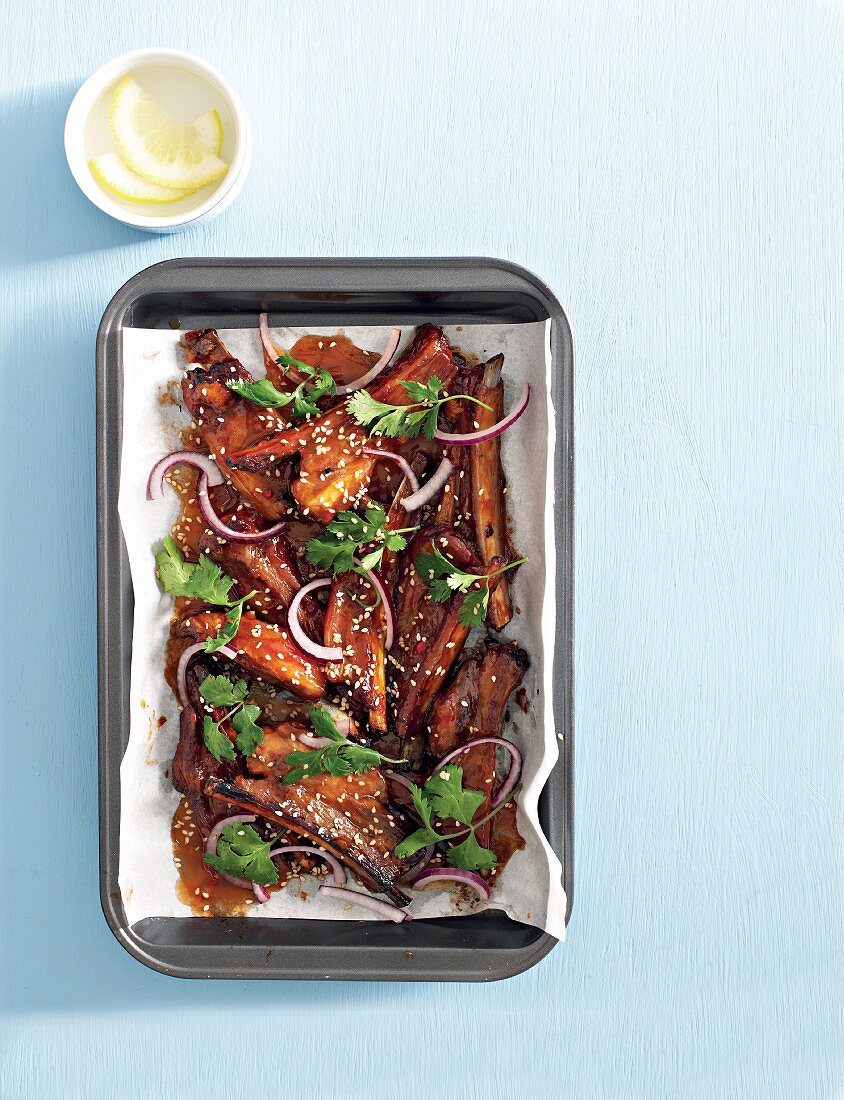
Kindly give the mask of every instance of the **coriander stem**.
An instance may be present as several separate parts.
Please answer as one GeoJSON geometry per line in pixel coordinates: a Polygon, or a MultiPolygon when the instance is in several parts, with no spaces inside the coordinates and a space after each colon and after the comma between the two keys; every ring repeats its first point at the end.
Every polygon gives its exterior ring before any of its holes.
{"type": "Polygon", "coordinates": [[[466,400],[476,404],[491,412],[492,410],[491,406],[467,394],[455,394],[438,400],[437,404],[441,405],[453,400],[466,400]]]}

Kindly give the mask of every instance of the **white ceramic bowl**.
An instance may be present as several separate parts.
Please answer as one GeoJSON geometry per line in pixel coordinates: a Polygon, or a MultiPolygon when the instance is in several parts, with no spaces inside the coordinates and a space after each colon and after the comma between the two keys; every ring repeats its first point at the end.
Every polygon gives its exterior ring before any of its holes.
{"type": "Polygon", "coordinates": [[[64,137],[66,158],[74,179],[87,198],[102,211],[125,224],[151,232],[168,233],[216,217],[241,191],[251,166],[252,140],[249,119],[236,92],[219,72],[202,60],[177,50],[152,48],[135,51],[113,59],[88,78],[75,95],[67,114],[64,137]],[[223,122],[223,156],[231,165],[223,178],[189,198],[180,200],[173,208],[122,203],[108,194],[91,174],[88,162],[91,157],[108,150],[103,133],[107,118],[110,90],[128,72],[138,74],[143,82],[145,72],[160,79],[182,79],[193,82],[193,90],[207,87],[210,97],[205,106],[217,106],[223,122]]]}

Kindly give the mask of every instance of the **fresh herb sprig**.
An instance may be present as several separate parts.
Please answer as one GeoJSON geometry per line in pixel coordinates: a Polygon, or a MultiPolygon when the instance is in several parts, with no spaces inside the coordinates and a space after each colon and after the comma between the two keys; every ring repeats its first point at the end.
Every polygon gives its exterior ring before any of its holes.
{"type": "Polygon", "coordinates": [[[456,400],[469,401],[489,410],[490,406],[467,394],[440,396],[443,386],[442,380],[435,376],[426,383],[411,381],[400,382],[413,402],[405,405],[388,404],[377,400],[364,388],[352,394],[347,403],[348,410],[360,424],[364,426],[370,434],[391,437],[413,438],[421,433],[427,439],[432,439],[437,429],[439,412],[446,403],[456,400]]]}
{"type": "Polygon", "coordinates": [[[455,592],[463,592],[464,599],[459,614],[459,620],[462,625],[470,628],[481,623],[486,616],[490,597],[489,583],[491,579],[526,562],[526,557],[503,566],[489,574],[477,574],[464,571],[442,554],[435,546],[433,552],[421,551],[415,559],[414,564],[416,571],[426,584],[430,598],[436,602],[447,602],[455,592]]]}
{"type": "Polygon", "coordinates": [[[326,772],[334,776],[340,777],[352,774],[363,775],[382,763],[398,764],[405,761],[392,759],[371,748],[349,740],[340,733],[327,709],[313,704],[309,712],[310,721],[315,734],[330,740],[331,744],[318,749],[304,750],[294,750],[285,757],[285,762],[292,768],[283,778],[284,783],[295,783],[305,777],[326,772]]]}
{"type": "Polygon", "coordinates": [[[412,803],[423,825],[396,846],[395,853],[398,858],[407,858],[428,845],[446,843],[446,859],[452,867],[474,871],[494,868],[497,862],[495,853],[478,842],[475,830],[503,807],[503,803],[480,821],[473,822],[475,815],[487,796],[484,792],[463,788],[463,769],[455,765],[448,765],[430,777],[422,788],[411,783],[412,803]],[[444,834],[434,827],[434,820],[454,820],[465,827],[458,831],[444,834]]]}
{"type": "Polygon", "coordinates": [[[270,857],[271,841],[262,841],[259,835],[251,825],[240,823],[235,823],[225,827],[218,840],[216,854],[206,853],[203,860],[217,872],[249,880],[263,886],[275,885],[278,881],[278,872],[270,857]]]}
{"type": "Polygon", "coordinates": [[[333,396],[336,392],[336,383],[330,372],[322,368],[315,368],[288,355],[282,355],[276,360],[285,374],[293,367],[300,373],[305,375],[307,380],[302,382],[291,392],[280,392],[268,378],[247,382],[241,379],[232,379],[227,381],[228,388],[250,401],[266,408],[279,408],[292,405],[291,412],[294,417],[301,418],[319,415],[318,401],[325,396],[333,396]]]}
{"type": "Polygon", "coordinates": [[[204,715],[203,728],[203,739],[207,748],[218,761],[224,759],[235,760],[235,753],[230,740],[221,729],[224,722],[230,721],[237,734],[235,743],[239,751],[247,756],[252,755],[264,739],[264,730],[255,722],[260,714],[260,707],[244,702],[249,689],[246,681],[240,679],[233,685],[227,677],[222,675],[208,675],[198,687],[202,698],[212,706],[230,708],[218,723],[209,715],[204,715]]]}
{"type": "Polygon", "coordinates": [[[230,601],[228,597],[235,580],[223,573],[207,554],[201,554],[198,563],[187,562],[173,539],[168,536],[163,541],[163,548],[156,556],[157,573],[166,591],[175,597],[181,596],[199,599],[207,603],[227,608],[226,621],[215,637],[206,639],[205,652],[212,653],[233,640],[239,628],[244,604],[256,594],[255,590],[235,601],[230,601]]]}
{"type": "Polygon", "coordinates": [[[408,543],[403,535],[416,531],[416,527],[393,530],[386,530],[387,515],[384,508],[377,504],[367,507],[363,517],[352,511],[339,512],[327,525],[323,534],[308,541],[307,548],[308,560],[318,568],[330,571],[335,574],[352,571],[362,574],[380,567],[385,549],[392,551],[402,551],[408,543]],[[369,544],[375,544],[374,548],[356,560],[356,555],[360,549],[369,544]]]}

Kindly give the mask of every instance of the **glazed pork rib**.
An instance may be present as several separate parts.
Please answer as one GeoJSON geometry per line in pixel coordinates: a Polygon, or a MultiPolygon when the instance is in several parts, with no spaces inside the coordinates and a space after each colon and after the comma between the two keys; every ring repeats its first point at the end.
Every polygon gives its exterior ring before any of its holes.
{"type": "MultiPolygon", "coordinates": [[[[306,516],[312,516],[327,524],[338,511],[355,508],[367,494],[376,457],[364,453],[364,448],[379,448],[381,439],[372,439],[347,410],[344,404],[338,404],[319,417],[276,433],[254,445],[228,451],[227,465],[235,472],[267,475],[282,461],[299,454],[299,475],[291,483],[292,495],[306,516]]],[[[423,325],[388,375],[373,385],[369,392],[376,400],[393,404],[409,404],[411,400],[401,382],[413,380],[424,383],[437,375],[447,388],[456,377],[456,367],[450,347],[441,330],[431,325],[423,325]]]]}
{"type": "MultiPolygon", "coordinates": [[[[472,514],[474,519],[475,541],[482,562],[488,566],[496,559],[509,560],[508,538],[504,494],[506,483],[501,463],[499,438],[468,447],[472,490],[472,514]]],[[[478,430],[490,427],[503,418],[503,383],[501,377],[504,355],[498,355],[484,364],[482,376],[473,388],[473,396],[491,408],[476,406],[473,411],[478,430]]],[[[492,629],[501,630],[511,621],[513,613],[508,576],[503,575],[490,596],[487,620],[492,629]]]]}
{"type": "Polygon", "coordinates": [[[233,452],[252,445],[288,423],[276,412],[262,407],[241,397],[226,386],[227,381],[235,380],[252,381],[252,376],[237,360],[231,357],[214,329],[188,331],[181,340],[189,363],[198,365],[183,376],[182,390],[186,406],[194,419],[203,442],[225,476],[243,497],[266,519],[277,520],[287,512],[283,480],[278,477],[244,472],[227,466],[226,457],[233,452]]]}
{"type": "Polygon", "coordinates": [[[395,857],[394,850],[403,835],[387,799],[386,783],[381,773],[374,769],[363,776],[336,777],[322,773],[290,785],[276,779],[235,777],[231,780],[211,780],[206,789],[208,796],[264,817],[280,828],[288,829],[310,842],[320,846],[350,867],[372,891],[383,893],[401,907],[409,900],[397,884],[407,865],[395,857]]]}
{"type": "MultiPolygon", "coordinates": [[[[286,630],[274,624],[267,623],[245,612],[241,618],[238,630],[230,644],[238,653],[237,662],[252,675],[285,688],[299,698],[313,700],[321,698],[325,689],[325,678],[322,672],[294,643],[286,630]]],[[[225,613],[215,611],[199,611],[190,613],[178,623],[174,630],[175,639],[203,641],[216,636],[226,622],[225,613]]]]}
{"type": "MultiPolygon", "coordinates": [[[[451,684],[437,699],[431,712],[428,746],[431,754],[439,758],[476,738],[484,736],[500,736],[509,697],[520,684],[529,665],[528,654],[515,643],[488,642],[485,647],[466,654],[451,684]]],[[[476,819],[480,821],[490,810],[489,798],[501,776],[497,776],[497,753],[495,744],[475,745],[455,760],[463,769],[465,787],[486,792],[487,797],[476,812],[476,819]]],[[[512,853],[513,836],[519,839],[514,816],[506,808],[493,819],[477,827],[478,842],[495,850],[500,869],[512,853]],[[499,818],[507,814],[506,824],[499,832],[499,818]]]]}
{"type": "MultiPolygon", "coordinates": [[[[236,580],[241,596],[257,589],[257,595],[250,600],[250,606],[262,615],[275,621],[286,622],[289,606],[302,583],[295,552],[283,533],[257,542],[246,543],[225,539],[207,530],[200,540],[199,546],[230,576],[236,580]]],[[[323,615],[316,601],[310,596],[305,596],[300,606],[300,618],[308,631],[314,636],[321,636],[323,628],[323,615]]],[[[259,518],[250,508],[243,508],[231,514],[223,516],[224,522],[236,530],[254,533],[261,529],[259,518]]]]}

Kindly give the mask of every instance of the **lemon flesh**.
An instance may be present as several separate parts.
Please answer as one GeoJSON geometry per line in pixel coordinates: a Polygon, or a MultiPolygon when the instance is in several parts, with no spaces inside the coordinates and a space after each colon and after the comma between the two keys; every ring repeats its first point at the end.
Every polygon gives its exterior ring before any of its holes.
{"type": "Polygon", "coordinates": [[[223,129],[220,116],[216,109],[212,109],[193,121],[192,125],[197,132],[202,143],[207,151],[215,156],[219,156],[221,152],[223,139],[223,129]]]}
{"type": "Polygon", "coordinates": [[[192,193],[191,191],[181,190],[150,183],[130,170],[116,153],[107,153],[89,160],[89,167],[93,176],[104,189],[122,200],[141,203],[172,203],[192,193]]]}
{"type": "Polygon", "coordinates": [[[227,173],[229,167],[216,153],[209,151],[209,142],[218,143],[213,131],[220,119],[204,122],[200,130],[194,125],[184,126],[174,121],[159,103],[147,95],[130,75],[118,82],[113,95],[110,114],[110,125],[120,158],[129,169],[151,184],[182,190],[193,190],[218,180],[227,173]]]}

